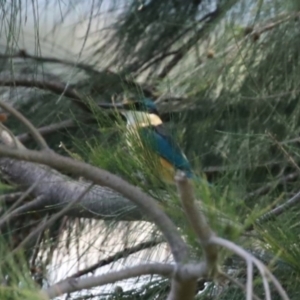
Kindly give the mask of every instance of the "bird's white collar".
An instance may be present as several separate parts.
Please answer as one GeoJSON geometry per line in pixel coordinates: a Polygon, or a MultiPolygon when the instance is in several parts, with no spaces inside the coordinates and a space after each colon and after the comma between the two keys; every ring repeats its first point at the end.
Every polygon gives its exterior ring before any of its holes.
{"type": "Polygon", "coordinates": [[[127,126],[143,127],[152,126],[157,126],[162,124],[162,120],[156,114],[146,113],[148,112],[132,111],[122,111],[122,113],[125,117],[127,121],[127,126]]]}

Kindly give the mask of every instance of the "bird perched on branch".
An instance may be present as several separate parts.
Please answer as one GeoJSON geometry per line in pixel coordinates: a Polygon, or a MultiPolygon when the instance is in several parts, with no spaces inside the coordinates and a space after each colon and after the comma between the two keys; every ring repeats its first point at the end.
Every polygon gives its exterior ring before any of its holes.
{"type": "Polygon", "coordinates": [[[176,170],[184,171],[187,177],[191,178],[193,175],[190,164],[186,157],[172,137],[167,131],[160,117],[155,104],[150,98],[144,98],[137,100],[129,100],[127,99],[121,103],[117,103],[113,104],[105,103],[98,104],[101,108],[114,109],[120,113],[127,120],[127,130],[126,135],[127,141],[131,148],[135,149],[134,154],[142,153],[146,160],[154,165],[159,174],[162,175],[162,179],[168,182],[174,182],[174,177],[176,170]]]}

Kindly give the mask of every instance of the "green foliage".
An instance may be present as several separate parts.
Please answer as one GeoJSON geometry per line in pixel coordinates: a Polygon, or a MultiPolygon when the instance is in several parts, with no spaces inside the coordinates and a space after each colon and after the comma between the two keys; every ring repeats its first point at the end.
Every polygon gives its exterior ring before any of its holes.
{"type": "Polygon", "coordinates": [[[28,268],[27,262],[24,257],[20,252],[13,256],[9,250],[9,247],[6,240],[2,235],[0,243],[0,276],[1,280],[0,295],[1,299],[26,299],[41,299],[41,294],[39,294],[38,288],[36,284],[31,277],[30,272],[28,268]]]}
{"type": "MultiPolygon", "coordinates": [[[[68,118],[76,120],[78,127],[53,133],[46,138],[52,148],[84,160],[120,176],[154,196],[179,227],[190,244],[194,257],[201,257],[200,248],[184,217],[174,185],[165,184],[155,170],[156,159],[136,142],[134,155],[129,151],[124,139],[125,127],[119,115],[111,115],[98,109],[92,102],[112,101],[112,96],[130,92],[154,97],[163,96],[171,101],[159,99],[158,106],[161,113],[173,113],[168,125],[189,159],[197,176],[207,178],[212,187],[195,181],[196,196],[200,199],[212,227],[221,236],[235,241],[258,255],[271,267],[287,289],[292,299],[299,299],[298,287],[300,270],[299,235],[299,209],[297,205],[283,214],[255,227],[250,233],[249,228],[261,215],[291,198],[299,189],[299,139],[300,113],[299,67],[300,23],[299,15],[293,15],[300,9],[298,0],[254,1],[199,1],[130,1],[120,14],[116,12],[112,21],[114,30],[91,46],[88,62],[94,67],[93,63],[101,61],[101,67],[121,71],[116,73],[105,70],[97,71],[85,70],[85,77],[72,83],[82,95],[86,96],[96,118],[96,122],[88,123],[82,118],[86,115],[71,101],[46,92],[31,91],[26,99],[15,96],[16,106],[37,126],[49,125],[68,118]],[[293,181],[285,177],[295,173],[293,181]],[[65,148],[59,148],[61,141],[65,148]]],[[[222,292],[219,299],[244,299],[241,291],[231,287],[222,292]]],[[[160,289],[163,299],[164,283],[151,281],[152,287],[141,298],[148,299],[160,289]]],[[[223,252],[222,259],[225,269],[234,270],[232,254],[223,252]]],[[[32,67],[34,74],[42,76],[52,71],[48,68],[40,68],[41,62],[35,62],[32,67]]],[[[6,125],[19,134],[24,128],[10,117],[6,125]]],[[[212,284],[199,299],[216,294],[212,284]]],[[[111,10],[118,10],[123,2],[112,1],[111,10]]],[[[238,279],[244,280],[244,266],[239,265],[238,279]]],[[[255,280],[256,292],[262,297],[261,282],[255,280]]],[[[65,81],[71,70],[67,69],[58,79],[65,81]]],[[[12,64],[9,68],[17,72],[20,66],[12,64]]],[[[13,44],[11,31],[8,44],[13,44]]],[[[35,147],[30,141],[26,146],[35,147]]]]}
{"type": "MultiPolygon", "coordinates": [[[[197,171],[197,166],[201,165],[202,169],[213,182],[215,187],[208,193],[200,187],[196,194],[202,199],[211,224],[220,235],[240,242],[243,234],[243,227],[253,223],[257,218],[273,206],[281,203],[297,190],[298,183],[285,181],[279,184],[279,179],[295,170],[299,155],[298,147],[288,140],[295,138],[299,133],[299,71],[299,32],[298,19],[291,18],[257,36],[253,34],[245,37],[243,25],[227,16],[211,33],[213,41],[209,46],[217,54],[211,59],[202,59],[207,50],[203,46],[196,49],[191,49],[170,74],[168,80],[159,84],[163,92],[168,86],[179,93],[185,92],[189,102],[177,104],[188,108],[180,113],[174,113],[173,120],[180,137],[180,142],[197,171]],[[249,198],[250,193],[268,185],[272,186],[263,193],[249,198]],[[227,30],[222,37],[220,33],[225,22],[227,30]],[[211,166],[223,171],[209,172],[211,166]],[[199,53],[202,61],[196,63],[199,53]]],[[[296,223],[298,213],[296,209],[286,213],[285,217],[291,224],[283,223],[281,217],[271,221],[272,226],[262,225],[262,231],[257,227],[257,238],[245,240],[244,245],[251,248],[254,244],[259,248],[264,248],[273,255],[273,260],[285,263],[276,265],[277,271],[285,276],[280,276],[284,283],[290,282],[290,269],[298,271],[299,252],[295,251],[299,242],[296,223]]],[[[119,57],[139,57],[141,52],[146,58],[150,50],[153,57],[162,48],[156,47],[154,52],[148,44],[157,45],[158,34],[151,37],[144,35],[143,47],[134,52],[138,40],[141,41],[139,31],[149,26],[146,17],[143,23],[138,17],[139,12],[133,13],[129,10],[128,15],[117,34],[123,34],[124,38],[114,37],[117,41],[122,42],[122,51],[118,52],[119,57]],[[135,21],[140,23],[135,33],[133,25],[135,21]],[[125,36],[123,28],[126,24],[129,29],[125,36]]],[[[275,4],[261,2],[252,5],[256,20],[255,26],[258,30],[268,23],[268,16],[278,16],[283,11],[275,4]]],[[[181,223],[194,250],[197,249],[195,238],[184,224],[183,218],[181,223]]],[[[242,294],[238,291],[234,299],[240,299],[242,294]]],[[[291,293],[295,284],[286,286],[291,293]]],[[[228,295],[232,295],[232,291],[228,289],[228,295]]],[[[146,8],[143,14],[150,13],[146,8]]],[[[238,11],[238,6],[232,10],[238,11]]],[[[249,23],[253,20],[250,16],[249,23]]]]}

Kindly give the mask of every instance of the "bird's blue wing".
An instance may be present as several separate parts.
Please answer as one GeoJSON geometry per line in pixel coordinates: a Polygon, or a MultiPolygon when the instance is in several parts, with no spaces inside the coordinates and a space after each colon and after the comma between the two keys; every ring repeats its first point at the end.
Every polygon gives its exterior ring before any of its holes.
{"type": "Polygon", "coordinates": [[[152,126],[140,128],[140,136],[142,140],[146,145],[148,147],[171,164],[177,169],[184,171],[188,177],[192,177],[192,172],[191,167],[189,162],[179,147],[168,133],[166,129],[162,124],[158,126],[152,126]]]}

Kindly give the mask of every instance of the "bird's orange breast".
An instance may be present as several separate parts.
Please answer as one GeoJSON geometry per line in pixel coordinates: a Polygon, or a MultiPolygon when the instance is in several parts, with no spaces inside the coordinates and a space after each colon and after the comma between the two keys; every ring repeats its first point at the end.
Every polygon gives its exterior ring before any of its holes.
{"type": "Polygon", "coordinates": [[[173,183],[174,182],[175,170],[174,166],[168,162],[168,161],[161,157],[160,158],[159,160],[161,165],[161,170],[159,170],[161,175],[162,175],[162,179],[166,180],[165,181],[173,183]]]}

